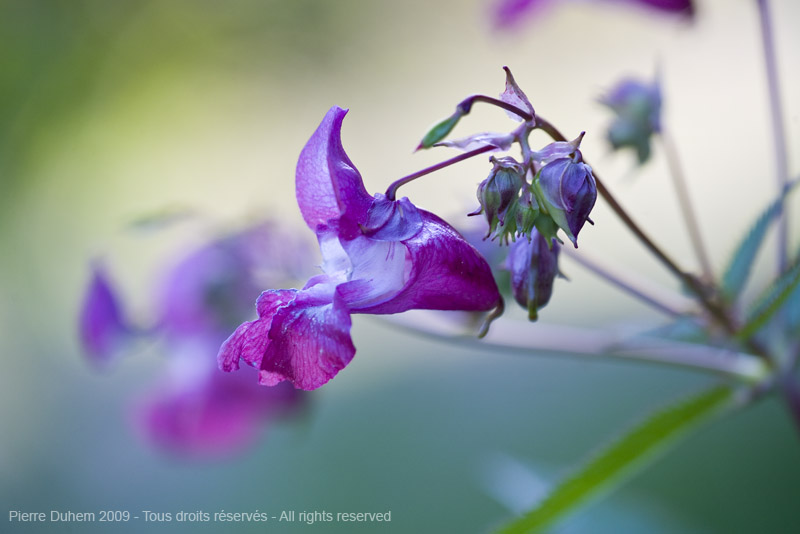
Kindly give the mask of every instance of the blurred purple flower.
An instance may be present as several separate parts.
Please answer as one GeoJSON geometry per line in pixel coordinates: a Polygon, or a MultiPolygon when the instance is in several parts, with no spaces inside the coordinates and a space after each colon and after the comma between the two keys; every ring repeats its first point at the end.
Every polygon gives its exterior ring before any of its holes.
{"type": "Polygon", "coordinates": [[[131,332],[122,313],[116,294],[104,268],[99,262],[94,262],[91,277],[80,312],[79,325],[79,334],[84,351],[94,364],[105,365],[112,359],[130,336],[131,332]]]}
{"type": "Polygon", "coordinates": [[[238,369],[240,359],[259,370],[260,384],[273,385],[288,380],[301,389],[313,390],[326,383],[350,362],[355,352],[350,333],[352,313],[391,314],[416,309],[461,310],[488,310],[496,306],[501,299],[489,267],[481,255],[451,227],[437,216],[417,208],[406,198],[394,202],[379,194],[372,198],[366,191],[361,177],[344,151],[341,142],[341,127],[346,111],[334,106],[329,111],[302,151],[298,163],[296,175],[296,195],[303,218],[317,236],[323,259],[323,274],[311,278],[302,290],[269,290],[262,293],[257,302],[258,320],[242,323],[222,346],[219,353],[219,366],[226,371],[238,369]]]}
{"type": "Polygon", "coordinates": [[[270,420],[297,414],[305,404],[304,393],[291,387],[261,388],[256,384],[255,377],[247,375],[229,375],[218,372],[214,355],[220,342],[218,336],[204,340],[197,338],[174,342],[170,348],[170,361],[166,375],[159,385],[142,398],[135,406],[134,421],[145,439],[161,449],[184,456],[197,457],[226,456],[235,453],[252,444],[270,420]]]}
{"type": "MultiPolygon", "coordinates": [[[[278,417],[294,414],[305,405],[306,397],[292,388],[260,388],[253,377],[234,376],[220,373],[216,364],[217,350],[231,329],[252,314],[252,302],[264,283],[288,283],[302,275],[302,267],[308,260],[307,252],[302,246],[292,246],[292,237],[272,224],[263,223],[215,241],[189,254],[168,270],[156,296],[157,316],[155,327],[140,329],[141,335],[162,337],[168,361],[159,384],[135,404],[134,422],[145,439],[159,447],[184,456],[203,457],[224,455],[240,450],[255,439],[266,424],[278,417]]],[[[110,325],[121,323],[121,312],[101,272],[95,271],[95,279],[87,296],[87,302],[93,302],[93,324],[110,325]]]]}
{"type": "MultiPolygon", "coordinates": [[[[498,0],[493,3],[491,12],[496,28],[507,28],[519,25],[523,20],[532,19],[539,16],[556,3],[564,3],[566,0],[498,0]]],[[[596,3],[609,3],[614,2],[629,5],[642,6],[663,13],[677,14],[690,17],[694,15],[694,6],[692,0],[578,0],[580,1],[596,3]]]]}

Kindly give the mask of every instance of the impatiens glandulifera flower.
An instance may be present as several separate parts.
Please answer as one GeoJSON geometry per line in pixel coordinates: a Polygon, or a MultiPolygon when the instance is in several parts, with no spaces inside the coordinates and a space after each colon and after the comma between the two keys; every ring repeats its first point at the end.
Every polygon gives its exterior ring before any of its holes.
{"type": "Polygon", "coordinates": [[[644,83],[636,80],[626,79],[616,85],[609,94],[600,99],[601,103],[609,107],[616,114],[616,118],[609,127],[607,134],[608,139],[615,150],[625,147],[631,147],[636,151],[639,164],[643,164],[648,160],[651,150],[650,142],[653,135],[661,131],[660,117],[662,100],[660,88],[657,81],[651,84],[644,83]]]}
{"type": "MultiPolygon", "coordinates": [[[[535,18],[545,13],[547,9],[559,3],[565,3],[567,0],[496,0],[492,8],[492,17],[497,28],[508,28],[519,25],[522,21],[535,18]]],[[[574,0],[590,3],[609,3],[613,2],[652,9],[654,11],[667,14],[675,14],[690,17],[694,16],[694,6],[692,0],[574,0]]]]}
{"type": "Polygon", "coordinates": [[[369,196],[360,175],[346,154],[341,143],[341,127],[346,111],[334,106],[329,111],[300,154],[296,174],[296,196],[304,220],[317,236],[323,258],[322,273],[310,279],[302,289],[270,290],[263,292],[256,303],[259,319],[241,324],[222,346],[219,353],[219,366],[226,371],[238,369],[240,360],[259,369],[259,382],[267,386],[289,380],[299,389],[312,390],[325,384],[350,362],[356,351],[350,337],[351,313],[390,314],[416,309],[486,311],[499,306],[501,298],[487,262],[453,228],[433,214],[417,208],[407,199],[392,201],[381,195],[369,196]]]}
{"type": "Polygon", "coordinates": [[[534,229],[531,234],[531,240],[519,239],[511,245],[507,259],[506,264],[511,276],[511,285],[515,300],[524,308],[528,310],[529,319],[534,322],[538,316],[538,310],[546,305],[551,297],[554,279],[558,273],[558,257],[560,245],[553,239],[548,240],[534,229]]]}
{"type": "Polygon", "coordinates": [[[93,363],[101,365],[106,364],[117,354],[132,333],[124,318],[118,298],[104,268],[99,262],[95,262],[92,267],[92,273],[89,285],[85,294],[80,313],[79,328],[80,339],[84,350],[93,363]]]}
{"type": "MultiPolygon", "coordinates": [[[[597,188],[591,167],[584,163],[580,151],[577,147],[583,135],[580,135],[570,156],[562,154],[573,143],[554,143],[539,153],[547,155],[544,159],[546,164],[540,169],[534,181],[534,191],[542,212],[548,216],[557,227],[562,229],[577,249],[577,235],[587,220],[591,222],[589,216],[597,198],[597,188]]],[[[548,239],[555,238],[555,230],[545,216],[539,216],[536,221],[537,228],[548,239]]]]}

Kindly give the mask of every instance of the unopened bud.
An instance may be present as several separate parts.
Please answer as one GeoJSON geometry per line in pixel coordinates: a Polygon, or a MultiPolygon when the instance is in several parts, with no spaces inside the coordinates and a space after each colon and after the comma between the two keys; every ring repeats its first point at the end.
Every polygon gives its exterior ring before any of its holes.
{"type": "Polygon", "coordinates": [[[515,300],[524,308],[528,310],[529,319],[534,322],[538,316],[538,310],[543,307],[549,302],[552,292],[554,279],[558,273],[558,261],[559,247],[558,243],[545,238],[538,231],[532,230],[531,239],[520,239],[511,245],[507,262],[507,267],[511,275],[511,284],[515,300]]]}

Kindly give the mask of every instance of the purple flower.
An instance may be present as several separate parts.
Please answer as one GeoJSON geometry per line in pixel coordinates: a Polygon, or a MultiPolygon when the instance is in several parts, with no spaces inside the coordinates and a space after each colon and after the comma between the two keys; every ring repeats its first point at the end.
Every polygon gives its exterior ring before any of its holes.
{"type": "Polygon", "coordinates": [[[631,147],[636,151],[640,165],[646,162],[651,153],[650,140],[655,133],[660,132],[661,126],[660,117],[662,100],[660,88],[657,81],[651,84],[644,83],[637,80],[625,79],[616,85],[609,94],[599,100],[616,114],[616,118],[610,126],[607,135],[609,141],[615,150],[624,147],[631,147]]]}
{"type": "MultiPolygon", "coordinates": [[[[558,1],[556,0],[497,0],[492,6],[492,15],[497,28],[506,28],[518,25],[522,20],[539,16],[558,1]]],[[[654,10],[658,12],[676,14],[690,17],[694,15],[694,6],[692,0],[582,0],[587,2],[600,3],[600,2],[609,3],[613,1],[630,5],[636,5],[654,10]]]]}
{"type": "Polygon", "coordinates": [[[488,310],[496,306],[501,299],[488,264],[453,228],[433,214],[416,208],[408,199],[393,201],[382,195],[370,196],[366,191],[361,177],[342,147],[340,133],[346,111],[334,106],[329,111],[300,154],[296,175],[296,197],[305,222],[316,233],[323,258],[322,273],[310,279],[302,289],[270,290],[263,292],[256,303],[259,319],[241,324],[222,346],[219,353],[219,366],[226,371],[238,369],[240,359],[259,369],[260,384],[271,385],[287,380],[298,388],[309,390],[321,387],[350,362],[356,351],[350,337],[351,313],[390,314],[416,309],[461,310],[488,310]]]}
{"type": "Polygon", "coordinates": [[[134,420],[144,439],[160,448],[173,453],[197,458],[230,455],[252,444],[269,421],[299,413],[306,400],[302,392],[291,387],[260,388],[253,377],[246,374],[234,375],[219,373],[216,367],[214,355],[219,343],[219,337],[205,339],[187,338],[171,344],[168,372],[160,384],[141,399],[135,407],[134,420]]]}
{"type": "Polygon", "coordinates": [[[558,273],[558,257],[560,245],[553,239],[549,244],[547,239],[534,229],[532,232],[530,241],[523,239],[519,239],[511,245],[506,262],[507,268],[511,275],[511,285],[515,300],[524,308],[528,310],[529,319],[533,321],[537,319],[539,309],[545,306],[549,302],[552,292],[554,279],[558,273]]]}
{"type": "Polygon", "coordinates": [[[97,262],[93,265],[91,279],[85,295],[80,314],[79,325],[80,340],[86,353],[95,364],[107,364],[119,350],[130,335],[131,331],[124,318],[115,292],[104,268],[97,262]]]}
{"type": "MultiPolygon", "coordinates": [[[[235,326],[252,315],[252,302],[264,283],[289,283],[303,274],[307,254],[305,248],[289,242],[288,233],[269,223],[263,223],[211,242],[192,252],[168,269],[156,297],[156,324],[138,328],[139,335],[161,339],[167,359],[159,384],[136,402],[133,422],[142,436],[157,447],[185,456],[200,457],[219,456],[235,452],[250,444],[272,420],[297,413],[307,402],[306,394],[291,387],[260,388],[254,376],[222,374],[218,371],[216,357],[220,345],[235,326]]],[[[122,334],[129,332],[122,318],[121,306],[115,297],[104,272],[96,265],[81,319],[81,332],[88,353],[94,347],[115,346],[108,339],[123,341],[122,334]]],[[[93,350],[103,356],[111,350],[93,350]]]]}

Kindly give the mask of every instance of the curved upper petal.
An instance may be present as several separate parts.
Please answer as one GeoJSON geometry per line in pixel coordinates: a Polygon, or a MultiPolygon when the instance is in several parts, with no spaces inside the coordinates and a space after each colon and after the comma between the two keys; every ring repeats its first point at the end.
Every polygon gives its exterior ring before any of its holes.
{"type": "Polygon", "coordinates": [[[432,213],[420,209],[423,219],[422,229],[412,238],[402,242],[407,247],[410,264],[410,272],[404,286],[390,299],[375,305],[350,309],[354,313],[390,314],[416,309],[479,311],[493,309],[501,299],[497,286],[487,262],[456,230],[432,213]]]}
{"type": "Polygon", "coordinates": [[[269,386],[288,380],[298,389],[313,390],[325,384],[351,361],[355,353],[355,348],[350,337],[351,320],[347,308],[335,297],[332,302],[322,302],[303,291],[291,303],[277,312],[272,320],[267,348],[261,363],[260,383],[269,386]]]}
{"type": "Polygon", "coordinates": [[[372,202],[372,196],[367,193],[359,173],[344,151],[341,142],[341,125],[347,111],[334,105],[328,112],[301,152],[296,169],[296,197],[305,222],[315,232],[318,226],[346,215],[354,221],[365,221],[367,212],[372,202]]]}

